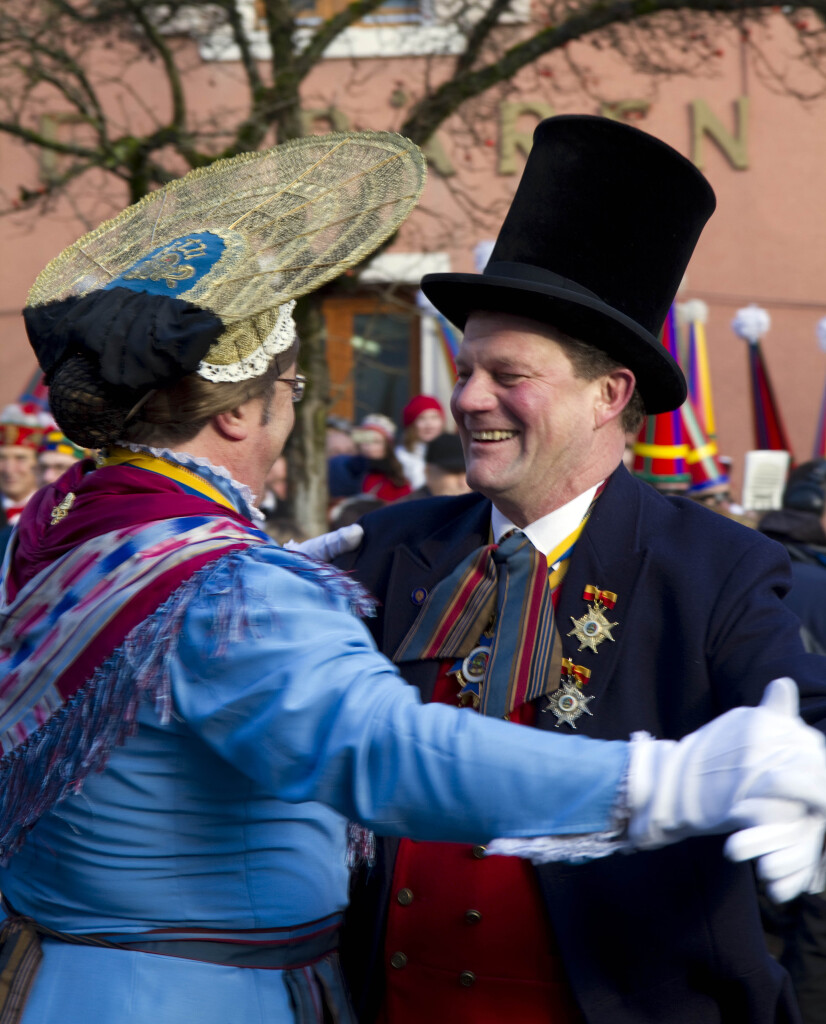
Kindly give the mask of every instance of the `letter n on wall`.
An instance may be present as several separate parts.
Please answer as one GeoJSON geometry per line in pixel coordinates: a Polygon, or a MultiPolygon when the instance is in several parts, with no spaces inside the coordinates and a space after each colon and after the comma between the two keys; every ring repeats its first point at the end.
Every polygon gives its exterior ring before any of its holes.
{"type": "Polygon", "coordinates": [[[748,147],[748,125],[749,97],[739,97],[734,103],[736,128],[734,134],[730,133],[711,110],[704,99],[693,100],[690,106],[692,133],[691,154],[693,163],[700,170],[704,170],[704,140],[706,135],[716,144],[734,168],[738,170],[744,170],[749,168],[748,147]]]}

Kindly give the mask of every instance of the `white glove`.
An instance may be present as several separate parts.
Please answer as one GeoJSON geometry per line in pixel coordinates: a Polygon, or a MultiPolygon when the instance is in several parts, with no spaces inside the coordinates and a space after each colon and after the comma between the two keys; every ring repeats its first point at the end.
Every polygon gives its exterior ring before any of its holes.
{"type": "MultiPolygon", "coordinates": [[[[759,707],[733,709],[679,741],[655,741],[645,735],[633,738],[628,785],[629,839],[636,849],[652,849],[694,835],[722,833],[744,827],[752,831],[751,839],[734,843],[734,851],[750,850],[745,856],[767,856],[800,845],[792,836],[795,820],[800,827],[809,815],[826,816],[826,743],[822,734],[804,724],[797,714],[798,696],[794,680],[778,679],[769,684],[759,707]],[[756,826],[771,826],[779,822],[787,827],[782,835],[759,833],[756,826]]],[[[781,878],[775,860],[769,859],[764,867],[773,881],[781,878]]],[[[811,851],[811,836],[807,828],[805,845],[811,851]]]]}
{"type": "Polygon", "coordinates": [[[820,893],[826,884],[826,858],[824,854],[824,836],[826,832],[826,817],[792,802],[766,801],[774,806],[766,808],[765,818],[773,823],[756,825],[731,835],[725,844],[725,854],[730,860],[737,861],[756,859],[756,873],[766,884],[767,895],[776,903],[782,903],[794,898],[802,892],[820,893]]]}
{"type": "Polygon", "coordinates": [[[298,552],[316,560],[329,562],[339,555],[356,549],[361,545],[364,530],[360,524],[354,523],[299,543],[292,540],[286,542],[283,546],[286,550],[298,552]]]}

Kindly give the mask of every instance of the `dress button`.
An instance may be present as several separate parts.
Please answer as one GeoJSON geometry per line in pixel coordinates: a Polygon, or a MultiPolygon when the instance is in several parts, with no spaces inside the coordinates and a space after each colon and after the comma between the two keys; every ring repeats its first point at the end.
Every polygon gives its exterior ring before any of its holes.
{"type": "Polygon", "coordinates": [[[467,970],[460,973],[459,978],[459,982],[462,987],[470,987],[474,985],[476,981],[476,976],[474,972],[467,970]]]}
{"type": "Polygon", "coordinates": [[[397,902],[403,906],[407,906],[413,903],[414,895],[411,889],[407,888],[402,888],[397,894],[397,902]]]}
{"type": "Polygon", "coordinates": [[[407,966],[408,959],[407,955],[402,952],[395,952],[390,959],[391,966],[395,969],[402,969],[407,966]]]}
{"type": "Polygon", "coordinates": [[[477,923],[482,920],[482,915],[480,911],[475,909],[468,909],[465,914],[465,919],[467,923],[473,924],[477,923]]]}
{"type": "Polygon", "coordinates": [[[486,851],[486,846],[482,845],[475,845],[472,849],[472,854],[474,858],[479,859],[484,859],[486,851]]]}

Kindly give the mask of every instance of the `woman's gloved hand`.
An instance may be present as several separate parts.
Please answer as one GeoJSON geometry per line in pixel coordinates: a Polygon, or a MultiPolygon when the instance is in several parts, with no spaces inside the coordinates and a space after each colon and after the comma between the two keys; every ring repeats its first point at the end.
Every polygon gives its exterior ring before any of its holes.
{"type": "Polygon", "coordinates": [[[286,550],[298,552],[319,561],[329,562],[344,553],[354,550],[360,546],[363,536],[363,529],[360,524],[354,523],[299,543],[291,540],[286,542],[283,546],[286,550]]]}

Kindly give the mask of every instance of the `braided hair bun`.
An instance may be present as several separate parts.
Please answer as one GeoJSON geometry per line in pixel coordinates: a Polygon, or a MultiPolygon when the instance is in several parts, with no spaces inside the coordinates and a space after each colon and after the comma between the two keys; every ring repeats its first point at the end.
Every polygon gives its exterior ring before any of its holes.
{"type": "Polygon", "coordinates": [[[92,449],[102,448],[115,443],[122,435],[128,415],[140,396],[123,388],[110,385],[102,380],[98,364],[84,355],[77,354],[68,358],[57,368],[49,385],[49,403],[54,418],[67,437],[80,446],[92,449]]]}

